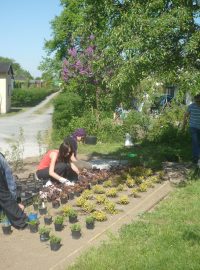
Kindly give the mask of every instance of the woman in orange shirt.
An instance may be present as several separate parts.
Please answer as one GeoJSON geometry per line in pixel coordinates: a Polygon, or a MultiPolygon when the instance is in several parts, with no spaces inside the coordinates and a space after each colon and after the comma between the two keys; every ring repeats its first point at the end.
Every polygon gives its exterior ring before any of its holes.
{"type": "Polygon", "coordinates": [[[38,178],[43,180],[45,185],[48,180],[52,180],[54,182],[56,181],[62,184],[69,185],[73,185],[75,184],[71,181],[74,180],[78,180],[79,171],[77,167],[72,163],[71,162],[71,158],[73,154],[73,149],[70,144],[64,143],[64,142],[60,145],[59,150],[49,150],[43,157],[38,166],[37,171],[36,173],[38,178]]]}

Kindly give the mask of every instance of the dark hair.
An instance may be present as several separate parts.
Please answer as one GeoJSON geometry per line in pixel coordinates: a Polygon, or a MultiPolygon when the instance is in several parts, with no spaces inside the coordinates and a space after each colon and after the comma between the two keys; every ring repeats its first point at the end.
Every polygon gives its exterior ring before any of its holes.
{"type": "Polygon", "coordinates": [[[69,162],[72,154],[73,153],[72,148],[69,143],[64,142],[60,145],[59,150],[58,157],[57,161],[65,162],[69,162]]]}

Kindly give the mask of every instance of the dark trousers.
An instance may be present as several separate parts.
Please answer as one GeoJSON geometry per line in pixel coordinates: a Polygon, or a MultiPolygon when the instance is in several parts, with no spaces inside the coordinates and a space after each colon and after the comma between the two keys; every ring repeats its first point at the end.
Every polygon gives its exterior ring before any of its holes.
{"type": "Polygon", "coordinates": [[[18,205],[16,201],[13,197],[8,188],[7,183],[5,177],[1,172],[0,175],[0,206],[12,225],[14,227],[18,229],[20,228],[24,228],[26,226],[28,219],[28,218],[18,205]]]}
{"type": "Polygon", "coordinates": [[[193,159],[196,163],[200,157],[200,129],[195,128],[191,127],[190,130],[192,141],[192,151],[193,159]]]}
{"type": "MultiPolygon", "coordinates": [[[[76,181],[78,180],[78,176],[72,169],[70,165],[71,164],[60,162],[58,163],[56,163],[54,170],[58,175],[67,179],[71,181],[76,181]]],[[[42,179],[44,184],[49,180],[53,181],[57,181],[57,180],[50,176],[49,173],[49,167],[44,169],[43,169],[36,172],[39,179],[42,179]]]]}

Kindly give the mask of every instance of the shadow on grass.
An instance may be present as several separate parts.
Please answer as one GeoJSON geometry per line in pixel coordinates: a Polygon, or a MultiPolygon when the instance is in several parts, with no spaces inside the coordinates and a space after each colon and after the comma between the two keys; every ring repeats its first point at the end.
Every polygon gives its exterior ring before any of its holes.
{"type": "Polygon", "coordinates": [[[200,244],[200,231],[198,229],[194,229],[192,230],[188,230],[183,233],[183,239],[190,242],[194,245],[195,244],[200,244]]]}

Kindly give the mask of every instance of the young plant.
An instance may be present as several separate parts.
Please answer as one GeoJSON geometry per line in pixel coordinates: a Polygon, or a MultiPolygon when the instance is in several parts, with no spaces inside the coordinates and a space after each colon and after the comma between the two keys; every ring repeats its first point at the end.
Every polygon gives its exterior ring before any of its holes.
{"type": "Polygon", "coordinates": [[[76,206],[80,207],[84,206],[85,202],[86,202],[86,198],[82,196],[81,196],[77,198],[76,201],[76,206]]]}
{"type": "Polygon", "coordinates": [[[95,209],[95,205],[91,202],[92,201],[86,200],[83,206],[83,210],[90,213],[91,212],[95,209]]]}
{"type": "Polygon", "coordinates": [[[96,195],[95,197],[97,204],[103,204],[107,198],[105,194],[98,194],[100,195],[96,195]]]}
{"type": "Polygon", "coordinates": [[[82,197],[86,199],[93,199],[91,198],[93,197],[92,190],[87,189],[83,191],[81,197],[82,197]]]}
{"type": "Polygon", "coordinates": [[[110,189],[106,191],[106,195],[109,197],[116,197],[117,195],[117,189],[115,188],[110,188],[110,189]]]}
{"type": "Polygon", "coordinates": [[[91,215],[90,215],[85,218],[85,222],[88,224],[93,224],[95,220],[95,218],[91,215]]]}
{"type": "Polygon", "coordinates": [[[51,229],[45,226],[43,226],[39,228],[39,234],[49,234],[51,229]]]}
{"type": "Polygon", "coordinates": [[[131,191],[131,195],[135,197],[136,198],[140,197],[138,193],[139,192],[138,188],[133,188],[131,191]]]}
{"type": "Polygon", "coordinates": [[[105,193],[105,189],[100,185],[95,185],[95,187],[94,185],[92,189],[94,193],[99,194],[104,194],[105,193]]]}
{"type": "Polygon", "coordinates": [[[70,227],[71,231],[81,231],[81,225],[78,223],[74,223],[76,224],[72,224],[70,227]]]}
{"type": "Polygon", "coordinates": [[[62,225],[64,221],[64,217],[62,216],[56,216],[54,220],[54,224],[58,224],[62,225]]]}
{"type": "Polygon", "coordinates": [[[66,204],[68,205],[65,205],[62,209],[63,214],[64,216],[68,216],[69,212],[73,209],[72,205],[66,204]]]}
{"type": "Polygon", "coordinates": [[[108,181],[104,181],[103,186],[103,187],[108,188],[108,187],[112,187],[113,184],[111,180],[106,180],[108,181]]]}
{"type": "Polygon", "coordinates": [[[123,195],[119,198],[118,202],[119,204],[123,204],[124,205],[129,203],[129,200],[127,195],[123,195]]]}
{"type": "Polygon", "coordinates": [[[53,234],[51,235],[50,236],[50,243],[54,243],[57,244],[61,243],[61,238],[53,234]]]}
{"type": "Polygon", "coordinates": [[[139,191],[142,192],[146,192],[148,188],[148,187],[147,183],[141,183],[138,188],[139,191]]]}
{"type": "Polygon", "coordinates": [[[92,214],[92,215],[95,219],[96,220],[102,222],[102,221],[106,221],[107,219],[106,213],[104,211],[98,210],[99,211],[94,211],[92,214]]]}
{"type": "Polygon", "coordinates": [[[104,206],[105,210],[109,213],[112,214],[116,214],[117,212],[115,203],[110,201],[107,201],[104,206]]]}

